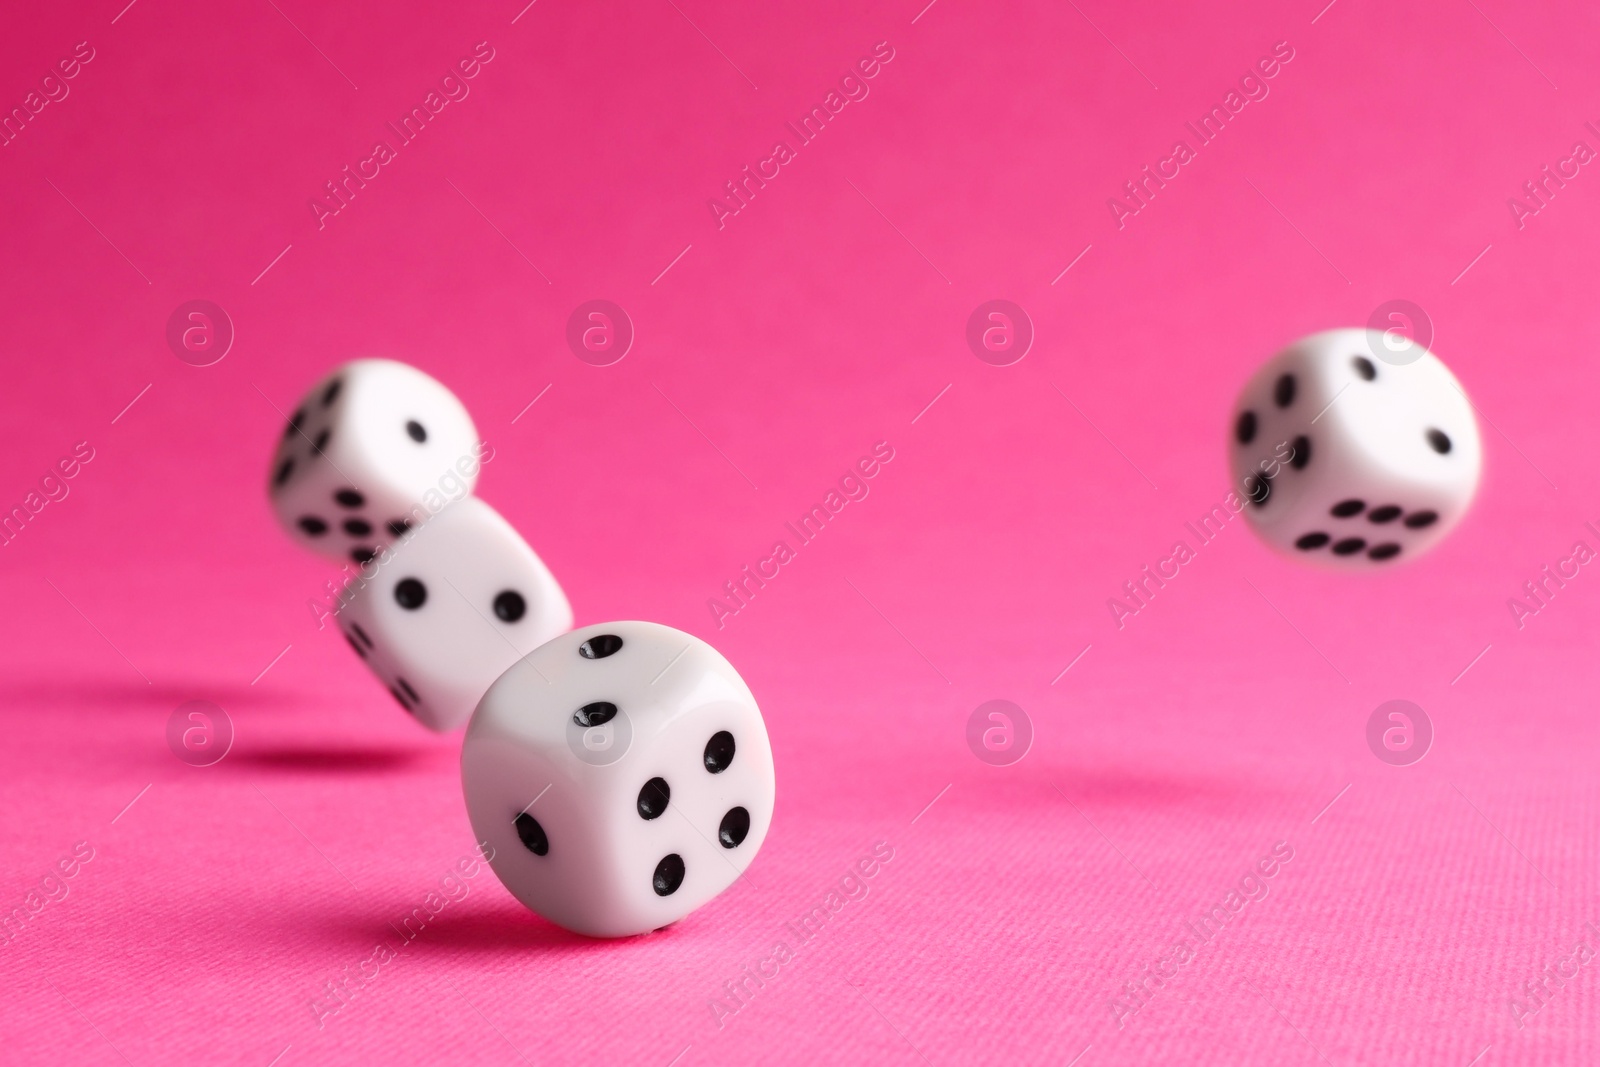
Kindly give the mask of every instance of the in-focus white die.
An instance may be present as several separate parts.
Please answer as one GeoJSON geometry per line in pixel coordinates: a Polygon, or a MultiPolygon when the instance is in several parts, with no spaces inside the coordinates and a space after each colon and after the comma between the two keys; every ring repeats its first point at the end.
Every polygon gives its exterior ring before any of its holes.
{"type": "Polygon", "coordinates": [[[675,922],[728,888],[749,865],[767,833],[774,801],[774,766],[764,722],[749,688],[726,659],[704,641],[666,626],[631,620],[586,627],[552,640],[507,670],[484,697],[470,722],[463,746],[462,773],[467,810],[476,835],[492,847],[491,865],[509,891],[532,910],[567,929],[600,938],[642,934],[675,922]]]}
{"type": "Polygon", "coordinates": [[[1306,337],[1273,357],[1243,388],[1230,423],[1230,466],[1252,527],[1272,546],[1295,557],[1327,565],[1361,569],[1417,557],[1441,540],[1466,512],[1478,485],[1482,462],[1480,438],[1472,408],[1456,378],[1435,355],[1418,345],[1395,350],[1380,331],[1343,328],[1306,337]],[[1384,352],[1401,363],[1375,357],[1384,352]]]}
{"type": "Polygon", "coordinates": [[[571,627],[573,616],[568,600],[548,568],[504,518],[479,498],[469,497],[452,504],[387,551],[372,579],[352,578],[352,593],[339,613],[339,624],[351,645],[405,709],[430,729],[443,732],[463,726],[490,685],[515,661],[571,627]]]}
{"type": "Polygon", "coordinates": [[[322,555],[364,563],[405,531],[473,489],[484,452],[475,427],[464,406],[444,385],[416,368],[389,359],[362,359],[343,364],[317,383],[295,409],[275,451],[269,475],[269,495],[276,517],[295,540],[322,555]]]}

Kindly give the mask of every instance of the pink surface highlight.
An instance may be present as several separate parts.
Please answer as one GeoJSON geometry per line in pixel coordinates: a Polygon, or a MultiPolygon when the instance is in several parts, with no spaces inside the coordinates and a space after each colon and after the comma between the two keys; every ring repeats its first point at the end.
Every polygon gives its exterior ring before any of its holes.
{"type": "Polygon", "coordinates": [[[6,340],[0,502],[46,501],[0,553],[6,745],[0,747],[0,912],[29,916],[0,948],[5,1059],[73,1063],[569,1063],[1588,1064],[1598,1058],[1596,688],[1600,582],[1587,563],[1520,619],[1507,602],[1600,536],[1595,321],[1597,183],[1573,142],[1600,149],[1599,12],[1580,3],[1116,5],[653,5],[210,5],[187,0],[18,9],[0,40],[0,103],[31,114],[0,152],[6,340]],[[562,580],[580,622],[648,618],[706,637],[742,671],[767,715],[780,785],[772,829],[747,881],[663,934],[610,944],[573,937],[523,910],[471,857],[454,739],[419,731],[310,609],[333,572],[280,534],[260,490],[283,410],[330,365],[369,353],[410,361],[456,390],[497,452],[478,485],[562,580]],[[1120,629],[1105,603],[1227,493],[1223,423],[1235,391],[1257,364],[1295,336],[1365,321],[1393,298],[1417,301],[1483,417],[1486,472],[1473,513],[1425,560],[1365,577],[1318,572],[1274,555],[1235,519],[1120,629]],[[707,606],[880,441],[893,452],[868,487],[731,617],[707,606]],[[225,708],[237,735],[221,762],[188,767],[166,747],[168,716],[191,699],[225,708]],[[1420,763],[1390,767],[1366,747],[1368,715],[1396,698],[1425,708],[1436,737],[1420,763]],[[1025,359],[993,367],[966,347],[967,316],[994,298],[1024,307],[1035,330],[1025,359]],[[225,308],[236,336],[219,363],[191,367],[167,348],[168,316],[193,299],[225,308]],[[980,762],[965,741],[971,711],[1000,698],[1027,711],[1033,748],[1009,767],[980,762]],[[567,348],[568,316],[597,298],[625,308],[635,333],[624,359],[596,367],[567,348]],[[313,211],[431,91],[442,102],[417,137],[313,211]],[[1163,165],[1186,130],[1236,89],[1258,95],[1187,162],[1163,165]],[[1179,169],[1135,215],[1107,207],[1146,166],[1179,169]],[[807,144],[788,129],[836,91],[854,98],[807,144]],[[708,207],[745,168],[767,176],[735,215],[708,207]],[[1532,213],[1524,186],[1549,165],[1570,174],[1532,213]],[[1243,884],[1240,908],[1208,938],[1191,927],[1243,884]],[[438,913],[403,947],[391,924],[433,903],[438,913]],[[1240,87],[1282,41],[1275,75],[1240,87]],[[839,905],[808,937],[799,917],[839,905]]]}

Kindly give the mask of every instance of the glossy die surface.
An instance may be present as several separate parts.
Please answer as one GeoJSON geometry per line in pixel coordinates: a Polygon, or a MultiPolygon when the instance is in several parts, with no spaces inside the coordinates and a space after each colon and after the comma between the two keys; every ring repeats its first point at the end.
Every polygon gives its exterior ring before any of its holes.
{"type": "Polygon", "coordinates": [[[1456,378],[1435,355],[1416,345],[1400,353],[1403,365],[1376,356],[1389,351],[1380,332],[1345,328],[1303,338],[1267,362],[1243,388],[1229,422],[1229,454],[1233,483],[1253,527],[1267,543],[1290,556],[1328,566],[1367,570],[1418,557],[1442,539],[1464,516],[1476,491],[1482,464],[1481,441],[1472,408],[1456,378]]]}
{"type": "Polygon", "coordinates": [[[478,839],[492,845],[492,867],[513,895],[534,911],[563,927],[597,938],[647,933],[680,919],[732,885],[758,852],[770,823],[774,797],[773,761],[764,722],[749,688],[726,659],[704,641],[668,627],[646,622],[616,622],[579,629],[554,639],[507,670],[482,699],[463,744],[462,775],[468,813],[478,839]]]}
{"type": "Polygon", "coordinates": [[[472,496],[449,506],[387,551],[371,580],[353,579],[354,591],[337,620],[351,646],[405,710],[435,732],[461,728],[489,686],[514,662],[571,626],[573,616],[567,598],[547,567],[513,528],[484,501],[472,496]]]}
{"type": "Polygon", "coordinates": [[[316,384],[294,409],[275,450],[269,473],[268,495],[278,520],[296,541],[324,556],[361,563],[451,500],[471,493],[483,454],[475,425],[459,400],[442,383],[406,364],[384,359],[362,359],[343,364],[316,384]]]}

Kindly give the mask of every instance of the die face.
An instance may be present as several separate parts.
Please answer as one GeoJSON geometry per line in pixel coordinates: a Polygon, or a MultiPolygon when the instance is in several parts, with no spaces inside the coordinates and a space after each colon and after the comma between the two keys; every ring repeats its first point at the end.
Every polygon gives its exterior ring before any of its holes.
{"type": "Polygon", "coordinates": [[[494,848],[491,865],[515,897],[556,924],[593,937],[620,937],[649,932],[680,919],[733,884],[755,856],[770,825],[774,794],[772,757],[764,723],[748,687],[721,655],[698,638],[652,623],[620,622],[587,627],[554,639],[507,670],[484,697],[470,723],[463,746],[463,787],[474,831],[494,848]]]}
{"type": "Polygon", "coordinates": [[[317,383],[297,405],[279,441],[269,471],[269,497],[279,521],[295,540],[322,555],[363,563],[449,500],[471,493],[482,453],[475,427],[462,404],[444,385],[413,367],[390,360],[366,359],[343,364],[317,383]]]}
{"type": "Polygon", "coordinates": [[[514,662],[572,625],[572,611],[565,595],[545,564],[497,512],[478,498],[469,497],[447,507],[392,548],[372,579],[360,583],[340,614],[340,623],[351,645],[405,709],[431,730],[446,731],[462,727],[487,689],[514,662]]]}
{"type": "Polygon", "coordinates": [[[1330,331],[1303,339],[1271,359],[1242,390],[1230,424],[1230,466],[1251,523],[1268,544],[1298,558],[1332,567],[1366,569],[1415,558],[1440,541],[1467,512],[1481,473],[1481,443],[1471,406],[1456,379],[1438,358],[1419,347],[1412,362],[1400,366],[1373,357],[1383,349],[1382,335],[1354,329],[1330,331]]]}

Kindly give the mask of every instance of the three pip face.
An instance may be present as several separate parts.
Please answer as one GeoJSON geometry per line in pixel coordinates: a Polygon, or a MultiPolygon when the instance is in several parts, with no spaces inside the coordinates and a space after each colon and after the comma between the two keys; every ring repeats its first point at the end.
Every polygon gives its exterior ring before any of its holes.
{"type": "Polygon", "coordinates": [[[1400,350],[1401,363],[1378,358],[1374,353],[1387,352],[1382,333],[1348,328],[1305,337],[1267,362],[1243,388],[1230,423],[1230,467],[1253,529],[1270,545],[1297,558],[1330,567],[1366,570],[1418,557],[1439,542],[1463,517],[1476,491],[1482,464],[1481,443],[1472,407],[1456,378],[1435,355],[1418,345],[1400,350]]]}
{"type": "Polygon", "coordinates": [[[673,923],[728,888],[746,868],[765,838],[773,805],[772,755],[763,721],[748,687],[725,659],[699,639],[655,623],[621,622],[572,633],[573,612],[556,578],[513,527],[487,503],[471,494],[485,449],[465,409],[444,385],[415,369],[387,360],[359,360],[334,369],[297,406],[271,460],[268,495],[279,521],[296,541],[317,552],[361,566],[342,595],[337,623],[352,649],[405,711],[434,732],[454,731],[471,721],[463,747],[463,781],[471,821],[480,827],[496,873],[520,901],[559,925],[600,938],[640,934],[673,923]]]}
{"type": "Polygon", "coordinates": [[[463,404],[443,384],[415,368],[392,360],[364,359],[343,364],[313,386],[295,409],[282,433],[269,472],[269,497],[278,520],[293,539],[316,553],[362,565],[443,505],[445,487],[459,487],[460,494],[472,492],[482,451],[477,431],[463,404]]]}
{"type": "MultiPolygon", "coordinates": [[[[462,747],[462,780],[469,819],[499,878],[522,903],[560,926],[595,937],[635,936],[674,923],[727,889],[743,875],[767,835],[775,797],[773,759],[765,725],[751,691],[728,661],[699,638],[650,622],[613,622],[572,631],[572,610],[556,578],[511,525],[473,492],[485,448],[464,406],[443,384],[404,363],[369,358],[341,365],[314,386],[294,411],[271,460],[268,498],[289,536],[315,552],[362,567],[347,587],[338,623],[351,647],[406,712],[435,732],[467,727],[462,747]]],[[[1436,356],[1416,346],[1396,352],[1370,330],[1336,330],[1303,338],[1271,359],[1245,384],[1230,420],[1229,463],[1252,527],[1268,544],[1297,559],[1332,567],[1375,571],[1419,556],[1440,541],[1467,511],[1481,475],[1482,448],[1472,407],[1456,379],[1436,356]]]]}

